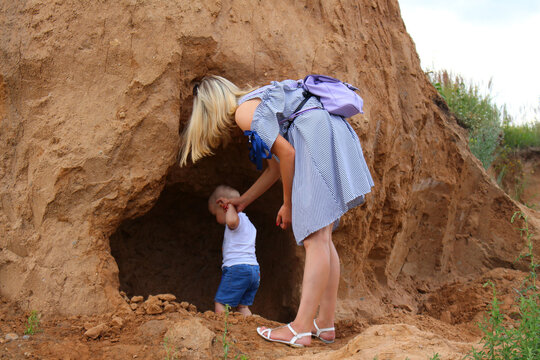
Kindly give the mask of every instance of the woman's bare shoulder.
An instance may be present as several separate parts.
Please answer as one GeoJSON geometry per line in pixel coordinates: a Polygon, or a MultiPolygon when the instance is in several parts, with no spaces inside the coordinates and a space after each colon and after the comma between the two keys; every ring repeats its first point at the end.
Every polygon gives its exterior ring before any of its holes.
{"type": "Polygon", "coordinates": [[[238,126],[244,131],[251,129],[251,124],[255,110],[261,101],[259,98],[254,98],[243,103],[239,105],[235,113],[235,121],[238,126]]]}

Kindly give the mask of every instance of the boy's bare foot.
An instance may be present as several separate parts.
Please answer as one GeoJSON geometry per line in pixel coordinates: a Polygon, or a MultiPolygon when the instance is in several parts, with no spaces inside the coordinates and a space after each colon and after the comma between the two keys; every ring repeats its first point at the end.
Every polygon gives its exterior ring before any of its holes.
{"type": "Polygon", "coordinates": [[[216,302],[215,303],[215,313],[218,314],[224,313],[226,310],[225,306],[223,304],[216,302]]]}
{"type": "Polygon", "coordinates": [[[238,305],[237,311],[241,313],[245,316],[251,316],[252,314],[248,306],[244,305],[238,305]]]}

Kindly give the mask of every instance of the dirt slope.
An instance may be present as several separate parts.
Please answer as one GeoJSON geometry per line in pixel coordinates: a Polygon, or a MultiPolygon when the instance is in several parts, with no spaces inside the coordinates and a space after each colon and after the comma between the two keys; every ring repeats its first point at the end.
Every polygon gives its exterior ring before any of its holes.
{"type": "MultiPolygon", "coordinates": [[[[376,185],[366,204],[347,214],[334,238],[343,263],[337,316],[340,321],[372,321],[404,309],[413,314],[422,310],[424,295],[447,285],[472,280],[497,267],[524,268],[512,263],[524,244],[508,220],[520,207],[491,181],[467,148],[466,137],[422,72],[413,43],[405,29],[396,0],[348,1],[255,2],[246,0],[161,2],[128,0],[96,2],[52,1],[0,1],[0,155],[0,296],[27,311],[33,308],[51,316],[94,315],[130,310],[118,292],[123,289],[129,296],[171,292],[207,311],[219,274],[219,232],[201,204],[217,184],[225,182],[244,191],[258,174],[247,159],[246,140],[239,132],[228,147],[196,165],[181,169],[175,165],[180,133],[190,112],[192,81],[208,73],[224,75],[241,85],[262,85],[273,79],[299,78],[309,73],[331,74],[358,86],[365,101],[365,114],[349,120],[359,135],[376,185]]],[[[280,204],[278,186],[248,210],[262,234],[257,244],[264,279],[254,311],[268,318],[286,321],[297,306],[303,253],[295,247],[289,234],[277,231],[271,224],[280,204]]],[[[538,214],[530,213],[532,230],[538,229],[538,214]]]]}

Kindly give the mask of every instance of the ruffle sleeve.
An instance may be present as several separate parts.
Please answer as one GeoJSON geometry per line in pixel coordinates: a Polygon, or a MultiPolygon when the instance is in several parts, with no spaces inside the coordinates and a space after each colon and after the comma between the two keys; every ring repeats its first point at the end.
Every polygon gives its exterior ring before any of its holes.
{"type": "Polygon", "coordinates": [[[257,107],[254,113],[251,125],[251,131],[256,132],[261,139],[268,148],[271,149],[279,133],[279,120],[284,119],[285,101],[285,90],[282,84],[273,81],[270,86],[264,90],[261,94],[257,94],[252,97],[257,97],[261,98],[261,102],[257,107]]]}

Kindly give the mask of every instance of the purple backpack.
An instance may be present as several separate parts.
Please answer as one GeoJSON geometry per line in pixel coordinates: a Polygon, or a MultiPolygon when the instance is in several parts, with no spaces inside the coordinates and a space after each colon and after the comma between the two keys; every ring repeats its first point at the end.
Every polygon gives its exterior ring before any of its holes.
{"type": "Polygon", "coordinates": [[[304,79],[301,85],[308,93],[318,97],[324,107],[329,113],[342,116],[346,118],[350,117],[359,113],[363,113],[363,100],[356,92],[357,88],[349,84],[328,76],[320,75],[307,75],[304,79]]]}

